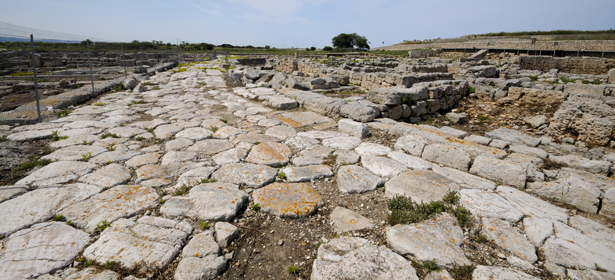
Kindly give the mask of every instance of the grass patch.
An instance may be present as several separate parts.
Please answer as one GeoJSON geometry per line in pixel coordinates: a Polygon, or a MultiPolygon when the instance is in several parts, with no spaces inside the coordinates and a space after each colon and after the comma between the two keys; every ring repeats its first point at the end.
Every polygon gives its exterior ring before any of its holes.
{"type": "Polygon", "coordinates": [[[89,267],[94,265],[94,264],[93,260],[88,260],[84,262],[83,265],[84,268],[89,267]]]}
{"type": "Polygon", "coordinates": [[[210,225],[209,226],[208,222],[203,220],[202,222],[201,220],[201,228],[202,230],[206,230],[209,229],[210,225]]]}
{"type": "Polygon", "coordinates": [[[218,127],[214,126],[213,126],[210,128],[213,133],[215,133],[218,129],[218,127]]]}
{"type": "Polygon", "coordinates": [[[181,196],[185,194],[189,193],[192,187],[184,184],[180,187],[176,189],[175,188],[174,195],[177,196],[181,196]]]}
{"type": "Polygon", "coordinates": [[[160,90],[160,87],[158,86],[156,86],[151,89],[153,90],[160,90]]]}
{"type": "Polygon", "coordinates": [[[135,100],[137,101],[132,101],[132,102],[127,105],[130,106],[137,104],[146,104],[147,102],[143,100],[135,100]]]}
{"type": "Polygon", "coordinates": [[[13,172],[16,173],[29,170],[35,167],[43,167],[51,163],[52,161],[48,159],[37,159],[36,157],[32,156],[29,160],[21,164],[13,169],[13,172]]]}
{"type": "Polygon", "coordinates": [[[337,162],[337,159],[338,155],[335,155],[331,154],[324,158],[323,164],[332,166],[333,165],[337,162]]]}
{"type": "Polygon", "coordinates": [[[202,179],[196,183],[198,184],[196,185],[201,184],[213,183],[217,182],[217,180],[213,178],[209,179],[202,179]]]}
{"type": "Polygon", "coordinates": [[[490,121],[490,118],[489,117],[482,114],[478,114],[480,115],[477,115],[477,119],[481,121],[490,121]]]}
{"type": "Polygon", "coordinates": [[[472,87],[469,87],[468,90],[468,94],[472,94],[476,92],[476,88],[472,87]]]}
{"type": "Polygon", "coordinates": [[[538,80],[538,76],[529,76],[530,80],[534,82],[538,80]]]}
{"type": "Polygon", "coordinates": [[[435,259],[434,259],[430,261],[423,261],[423,267],[427,272],[428,273],[436,271],[435,272],[442,270],[438,267],[435,261],[435,259]]]}
{"type": "Polygon", "coordinates": [[[95,106],[104,106],[105,104],[101,102],[97,102],[97,103],[92,104],[95,106]]]}
{"type": "Polygon", "coordinates": [[[607,273],[608,271],[608,270],[601,267],[601,266],[596,263],[595,266],[595,267],[597,271],[607,273]]]}
{"type": "Polygon", "coordinates": [[[292,264],[291,264],[287,266],[287,270],[289,274],[294,275],[298,275],[299,273],[299,269],[296,265],[292,264]]]}
{"type": "Polygon", "coordinates": [[[105,139],[110,137],[113,138],[119,138],[119,136],[118,135],[107,132],[106,132],[100,136],[100,139],[105,139]]]}
{"type": "Polygon", "coordinates": [[[257,212],[260,211],[261,207],[260,204],[251,204],[251,206],[250,206],[252,210],[257,211],[257,212]]]}
{"type": "Polygon", "coordinates": [[[453,278],[453,279],[460,280],[471,280],[473,272],[476,268],[477,267],[473,264],[468,266],[468,265],[464,266],[460,266],[455,263],[453,263],[453,269],[449,270],[450,273],[453,278]]]}
{"type": "Polygon", "coordinates": [[[95,229],[94,231],[98,233],[103,231],[110,226],[110,222],[109,222],[106,220],[102,220],[97,224],[95,229]]]}
{"type": "Polygon", "coordinates": [[[218,120],[226,124],[228,121],[226,119],[222,118],[221,118],[218,120]]]}
{"type": "Polygon", "coordinates": [[[112,268],[116,266],[116,263],[112,261],[108,260],[107,260],[104,266],[106,267],[104,268],[112,268]]]}
{"type": "Polygon", "coordinates": [[[109,143],[106,148],[108,151],[114,151],[116,150],[115,145],[115,143],[109,143]]]}
{"type": "Polygon", "coordinates": [[[489,87],[490,86],[494,88],[497,88],[496,84],[494,83],[496,82],[490,81],[489,83],[489,87]]]}
{"type": "Polygon", "coordinates": [[[59,118],[68,116],[72,111],[68,110],[64,109],[66,110],[63,110],[55,112],[55,113],[59,118]]]}
{"type": "Polygon", "coordinates": [[[54,214],[53,220],[56,221],[60,221],[58,222],[65,221],[65,217],[64,216],[60,214],[56,214],[55,216],[54,214]]]}
{"type": "Polygon", "coordinates": [[[121,91],[126,90],[126,89],[123,83],[120,83],[119,85],[112,88],[112,90],[117,91],[121,91]]]}
{"type": "Polygon", "coordinates": [[[281,171],[277,174],[277,177],[284,180],[288,178],[287,177],[285,173],[281,171]]]}
{"type": "Polygon", "coordinates": [[[387,204],[391,213],[388,217],[388,221],[390,225],[416,223],[435,218],[439,213],[447,212],[455,216],[459,225],[462,227],[471,228],[474,226],[474,218],[470,210],[459,205],[458,206],[459,198],[457,191],[448,191],[441,201],[432,201],[428,203],[416,203],[409,197],[401,196],[397,196],[389,200],[387,204]]]}
{"type": "Polygon", "coordinates": [[[82,158],[84,162],[88,162],[92,157],[92,153],[90,152],[89,152],[85,154],[82,154],[82,158]]]}
{"type": "Polygon", "coordinates": [[[471,240],[478,243],[487,243],[488,241],[487,237],[484,235],[479,231],[475,231],[470,237],[470,241],[471,240]]]}
{"type": "Polygon", "coordinates": [[[54,141],[64,140],[70,138],[67,136],[59,137],[58,135],[58,131],[53,131],[52,134],[52,141],[56,142],[54,141]]]}

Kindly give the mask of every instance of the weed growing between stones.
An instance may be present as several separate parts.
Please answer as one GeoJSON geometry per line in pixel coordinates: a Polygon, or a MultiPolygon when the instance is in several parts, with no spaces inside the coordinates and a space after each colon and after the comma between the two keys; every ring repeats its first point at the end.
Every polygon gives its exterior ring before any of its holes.
{"type": "Polygon", "coordinates": [[[86,140],[84,140],[83,143],[83,145],[90,145],[90,146],[95,142],[93,141],[89,142],[86,140]]]}
{"type": "Polygon", "coordinates": [[[89,160],[90,158],[91,160],[92,154],[93,153],[89,152],[87,153],[82,155],[82,158],[84,162],[88,162],[89,160]]]}
{"type": "Polygon", "coordinates": [[[260,204],[251,204],[251,209],[257,212],[260,211],[261,207],[260,204]]]}
{"type": "Polygon", "coordinates": [[[323,164],[332,166],[333,165],[335,164],[337,159],[337,155],[330,154],[330,155],[325,158],[323,164]]]}
{"type": "Polygon", "coordinates": [[[0,139],[0,143],[8,141],[6,137],[7,136],[1,136],[0,139]]]}
{"type": "Polygon", "coordinates": [[[109,143],[106,148],[108,151],[115,151],[115,143],[109,143]]]}
{"type": "Polygon", "coordinates": [[[68,110],[64,109],[66,110],[62,110],[54,113],[59,117],[59,118],[68,116],[72,111],[68,110]]]}
{"type": "Polygon", "coordinates": [[[608,270],[603,268],[599,265],[596,263],[595,266],[597,271],[607,273],[608,271],[608,270]]]}
{"type": "Polygon", "coordinates": [[[105,104],[101,102],[97,102],[97,103],[92,104],[95,106],[104,106],[105,104]]]}
{"type": "Polygon", "coordinates": [[[196,185],[202,184],[213,183],[217,182],[217,180],[212,178],[210,179],[202,179],[196,183],[198,184],[196,185]]]}
{"type": "Polygon", "coordinates": [[[287,270],[289,274],[294,275],[298,275],[299,273],[299,269],[296,265],[292,264],[291,264],[287,266],[287,270]]]}
{"type": "Polygon", "coordinates": [[[218,120],[224,123],[227,123],[227,120],[223,118],[221,118],[218,120]]]}
{"type": "Polygon", "coordinates": [[[473,241],[479,243],[487,243],[488,241],[487,237],[484,235],[479,231],[475,231],[469,238],[473,241]]]}
{"type": "Polygon", "coordinates": [[[476,268],[475,264],[470,265],[460,266],[455,263],[453,263],[453,268],[449,272],[453,278],[453,279],[460,280],[471,280],[473,272],[476,268]]]}
{"type": "Polygon", "coordinates": [[[154,128],[150,128],[146,127],[144,129],[149,132],[152,133],[154,130],[154,128]]]}
{"type": "Polygon", "coordinates": [[[107,160],[105,163],[105,165],[108,165],[112,163],[110,160],[107,160]]]}
{"type": "Polygon", "coordinates": [[[201,220],[201,228],[202,230],[206,230],[209,229],[210,225],[209,226],[208,222],[203,220],[202,222],[201,220]]]}
{"type": "Polygon", "coordinates": [[[177,196],[181,196],[185,194],[189,193],[189,192],[192,187],[193,186],[188,186],[184,184],[185,185],[183,185],[175,190],[174,195],[177,196]]]}
{"type": "Polygon", "coordinates": [[[105,267],[108,268],[112,268],[116,266],[116,263],[112,261],[108,260],[107,260],[105,264],[105,267]]]}
{"type": "Polygon", "coordinates": [[[105,230],[105,229],[109,227],[110,223],[106,220],[103,220],[97,224],[95,230],[93,230],[97,233],[99,233],[105,230]]]}
{"type": "Polygon", "coordinates": [[[135,100],[137,101],[132,101],[132,102],[127,105],[130,106],[137,104],[146,104],[147,102],[143,100],[135,100]]]}
{"type": "Polygon", "coordinates": [[[389,225],[416,223],[429,219],[434,218],[440,213],[447,212],[453,215],[457,218],[458,223],[461,227],[470,228],[474,227],[474,218],[470,210],[458,204],[460,198],[456,191],[449,191],[442,199],[441,201],[432,201],[428,203],[416,203],[409,197],[401,196],[397,196],[387,202],[388,208],[392,211],[388,218],[389,225]]]}
{"type": "Polygon", "coordinates": [[[94,263],[92,260],[88,260],[84,262],[83,265],[84,268],[89,267],[95,264],[94,263]]]}
{"type": "Polygon", "coordinates": [[[52,141],[56,142],[56,141],[68,139],[70,137],[68,136],[59,137],[58,132],[59,131],[53,131],[52,134],[53,134],[52,137],[52,141]]]}
{"type": "Polygon", "coordinates": [[[123,83],[120,83],[119,85],[112,88],[112,90],[117,91],[119,91],[126,90],[126,89],[123,83]]]}
{"type": "Polygon", "coordinates": [[[214,134],[218,129],[218,127],[212,126],[211,129],[211,130],[214,134]]]}
{"type": "Polygon", "coordinates": [[[284,172],[280,171],[277,175],[277,177],[283,180],[285,180],[287,178],[284,172]]]}
{"type": "Polygon", "coordinates": [[[64,216],[60,214],[56,214],[55,216],[54,214],[54,218],[53,216],[54,221],[65,221],[65,217],[64,216]]]}
{"type": "Polygon", "coordinates": [[[442,269],[438,267],[435,261],[435,259],[434,259],[430,261],[425,261],[421,262],[424,264],[422,266],[427,272],[428,273],[435,271],[436,272],[441,270],[442,269]]]}
{"type": "Polygon", "coordinates": [[[110,132],[106,132],[100,136],[100,139],[105,139],[110,137],[114,138],[118,138],[120,137],[115,134],[109,133],[110,132]]]}

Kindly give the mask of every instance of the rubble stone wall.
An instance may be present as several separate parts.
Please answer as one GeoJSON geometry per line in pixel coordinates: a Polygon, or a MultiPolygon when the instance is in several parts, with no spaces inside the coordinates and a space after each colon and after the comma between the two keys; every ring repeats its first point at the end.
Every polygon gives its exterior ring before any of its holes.
{"type": "Polygon", "coordinates": [[[615,60],[609,59],[587,58],[555,58],[548,56],[532,56],[528,57],[519,57],[519,62],[522,68],[528,70],[538,70],[547,72],[551,69],[559,69],[560,72],[569,73],[589,74],[598,75],[603,75],[607,74],[609,70],[615,68],[615,60]]]}

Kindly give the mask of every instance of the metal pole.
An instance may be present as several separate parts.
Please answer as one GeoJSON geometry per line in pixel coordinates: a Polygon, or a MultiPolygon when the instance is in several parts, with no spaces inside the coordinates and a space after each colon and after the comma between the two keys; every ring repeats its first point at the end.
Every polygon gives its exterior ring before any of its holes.
{"type": "Polygon", "coordinates": [[[125,80],[127,77],[127,73],[125,60],[124,56],[123,45],[121,45],[122,57],[124,69],[125,76],[125,80]]]}
{"type": "Polygon", "coordinates": [[[90,56],[89,40],[90,39],[86,40],[87,51],[88,55],[88,59],[90,71],[91,82],[92,88],[92,93],[94,96],[94,82],[93,77],[92,66],[90,56]]]}
{"type": "Polygon", "coordinates": [[[40,106],[38,90],[37,81],[37,76],[36,65],[34,49],[33,38],[33,34],[31,34],[30,39],[31,39],[30,44],[31,44],[32,56],[33,76],[34,80],[35,90],[36,103],[37,111],[38,116],[37,121],[41,123],[42,119],[40,111],[40,106]]]}

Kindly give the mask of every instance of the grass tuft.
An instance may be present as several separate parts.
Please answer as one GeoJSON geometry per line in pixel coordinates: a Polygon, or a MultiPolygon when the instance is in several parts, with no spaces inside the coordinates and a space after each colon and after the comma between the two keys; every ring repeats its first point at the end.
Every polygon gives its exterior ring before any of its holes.
{"type": "Polygon", "coordinates": [[[294,275],[298,275],[299,273],[299,269],[296,265],[292,264],[291,264],[287,266],[287,270],[289,274],[294,275]]]}
{"type": "Polygon", "coordinates": [[[103,231],[110,226],[110,224],[107,220],[103,220],[97,224],[95,229],[94,231],[98,233],[99,233],[103,231]]]}
{"type": "Polygon", "coordinates": [[[251,204],[251,206],[250,206],[252,210],[257,211],[257,212],[260,211],[261,207],[260,204],[251,204]]]}
{"type": "Polygon", "coordinates": [[[56,221],[60,221],[58,222],[65,221],[65,217],[64,216],[60,214],[56,214],[56,216],[55,214],[53,218],[55,222],[56,221]]]}
{"type": "Polygon", "coordinates": [[[210,226],[208,222],[203,220],[202,222],[201,220],[201,228],[202,230],[206,230],[209,229],[210,226]]]}

